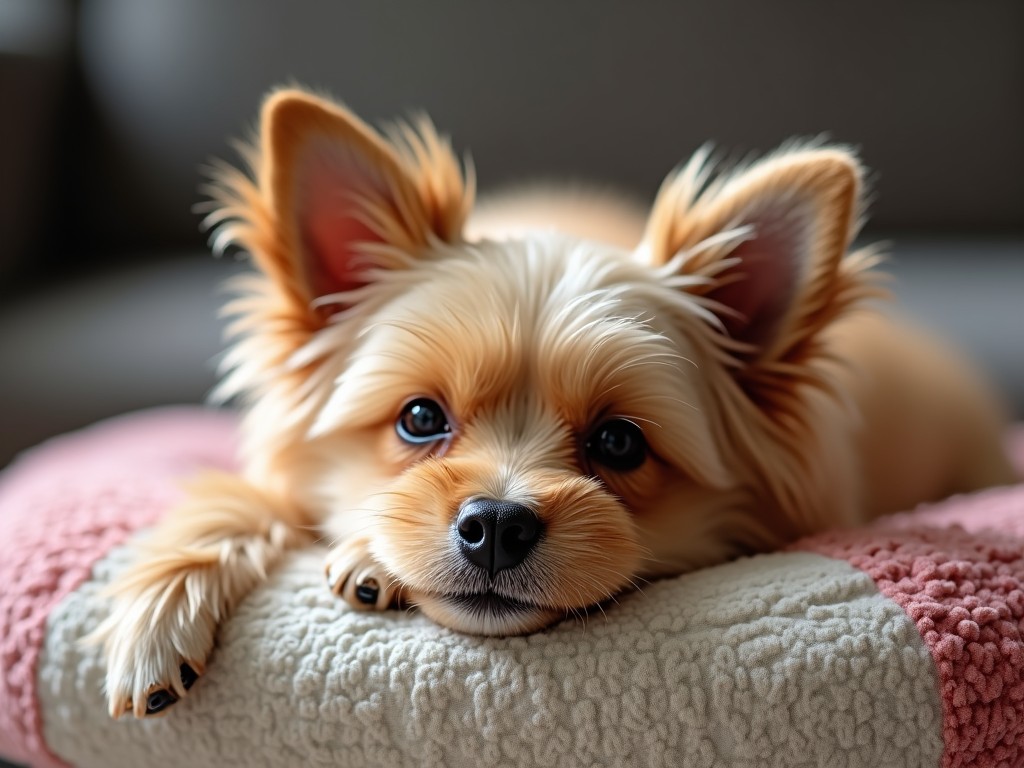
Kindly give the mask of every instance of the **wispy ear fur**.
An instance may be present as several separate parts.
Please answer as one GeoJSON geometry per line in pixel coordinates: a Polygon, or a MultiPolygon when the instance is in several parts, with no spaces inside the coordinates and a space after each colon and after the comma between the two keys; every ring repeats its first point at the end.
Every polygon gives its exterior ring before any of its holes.
{"type": "MultiPolygon", "coordinates": [[[[211,243],[218,254],[234,245],[250,256],[259,272],[239,277],[229,287],[238,297],[226,305],[224,315],[233,318],[227,332],[235,341],[222,363],[225,376],[214,395],[219,400],[240,396],[259,406],[250,410],[250,423],[273,424],[296,430],[307,429],[325,393],[324,379],[338,372],[320,370],[322,359],[303,352],[315,335],[342,317],[369,314],[382,298],[375,284],[385,274],[428,254],[431,243],[458,241],[473,202],[475,187],[471,165],[465,174],[447,139],[439,135],[425,115],[410,123],[394,123],[383,137],[338,103],[297,90],[280,90],[270,95],[262,107],[258,140],[240,147],[248,173],[219,162],[211,169],[211,182],[205,189],[213,203],[204,224],[212,230],[211,243]],[[304,207],[312,204],[303,194],[300,170],[302,152],[318,141],[320,153],[340,156],[343,174],[328,181],[341,189],[330,203],[340,210],[328,214],[349,220],[347,231],[363,236],[343,245],[352,252],[350,281],[337,283],[327,296],[315,278],[318,258],[303,230],[304,207]],[[324,304],[341,305],[343,313],[325,311],[324,304]]],[[[253,445],[246,453],[256,457],[261,450],[253,445]]]]}

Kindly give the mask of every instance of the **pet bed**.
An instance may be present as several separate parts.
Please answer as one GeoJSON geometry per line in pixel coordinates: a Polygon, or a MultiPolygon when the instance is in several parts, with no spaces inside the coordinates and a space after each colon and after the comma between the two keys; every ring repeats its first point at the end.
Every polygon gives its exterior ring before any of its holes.
{"type": "MultiPolygon", "coordinates": [[[[103,665],[98,652],[76,643],[103,615],[97,592],[125,563],[124,541],[157,518],[178,495],[177,481],[200,467],[231,467],[235,422],[229,414],[183,408],[131,415],[50,442],[27,453],[0,478],[0,757],[37,766],[317,766],[804,766],[915,766],[1020,765],[1024,759],[1024,486],[992,490],[886,520],[870,529],[821,535],[799,542],[786,552],[751,558],[651,585],[597,614],[526,638],[482,639],[455,635],[414,613],[363,614],[351,611],[322,584],[320,550],[295,553],[223,626],[206,675],[166,718],[109,721],[102,692],[103,665]]],[[[1017,455],[1024,457],[1023,433],[1016,435],[1017,455]]]]}

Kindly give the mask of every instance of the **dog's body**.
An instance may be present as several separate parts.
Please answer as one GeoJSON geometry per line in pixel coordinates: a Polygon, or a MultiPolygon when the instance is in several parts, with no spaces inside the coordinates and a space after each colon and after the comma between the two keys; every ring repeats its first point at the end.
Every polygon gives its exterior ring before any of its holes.
{"type": "Polygon", "coordinates": [[[1014,479],[1001,446],[998,410],[967,368],[933,342],[884,319],[865,304],[877,291],[870,252],[846,253],[860,217],[860,168],[848,152],[831,147],[794,147],[715,181],[703,156],[669,178],[648,216],[615,197],[544,189],[494,200],[471,216],[473,191],[448,148],[426,124],[381,138],[344,109],[301,92],[281,92],[264,107],[260,150],[250,158],[256,180],[222,168],[215,189],[218,248],[233,241],[251,253],[261,272],[244,280],[229,311],[237,318],[222,393],[246,402],[243,476],[209,476],[156,531],[148,554],[114,585],[115,609],[98,634],[106,639],[110,713],[154,714],[182,696],[207,661],[217,624],[287,550],[320,529],[333,538],[327,569],[329,586],[358,609],[385,609],[401,599],[456,630],[486,634],[528,633],[603,601],[642,578],[669,575],[775,547],[804,533],[858,522],[926,500],[1014,479]]]}

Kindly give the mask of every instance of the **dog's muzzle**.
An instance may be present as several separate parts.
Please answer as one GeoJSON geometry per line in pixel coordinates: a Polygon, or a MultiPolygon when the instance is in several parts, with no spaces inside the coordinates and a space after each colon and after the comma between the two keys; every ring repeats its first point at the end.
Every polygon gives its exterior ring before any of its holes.
{"type": "Polygon", "coordinates": [[[469,563],[486,571],[492,579],[499,571],[515,567],[523,561],[541,537],[543,524],[536,514],[525,506],[511,502],[488,499],[475,499],[464,504],[452,528],[453,536],[460,552],[469,563]]]}

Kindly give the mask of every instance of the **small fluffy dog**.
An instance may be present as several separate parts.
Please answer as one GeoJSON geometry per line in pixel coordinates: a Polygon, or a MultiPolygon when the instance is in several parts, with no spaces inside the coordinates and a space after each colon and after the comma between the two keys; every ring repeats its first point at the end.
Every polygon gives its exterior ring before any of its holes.
{"type": "Polygon", "coordinates": [[[400,601],[461,632],[502,636],[532,632],[594,606],[643,579],[671,575],[778,546],[808,532],[858,523],[923,501],[1015,479],[1001,446],[998,410],[969,370],[936,344],[884,319],[864,305],[878,292],[873,251],[847,252],[862,216],[862,170],[851,151],[830,145],[792,145],[737,171],[716,174],[704,152],[667,178],[648,215],[606,195],[546,191],[501,197],[473,213],[474,181],[425,119],[380,135],[338,104],[298,90],[277,91],[264,103],[259,142],[248,154],[251,174],[220,167],[212,186],[216,250],[235,243],[250,254],[259,272],[238,280],[222,394],[245,402],[242,474],[205,476],[157,528],[137,564],[112,585],[113,608],[97,635],[105,641],[110,714],[154,715],[179,699],[203,671],[219,624],[289,548],[308,542],[314,529],[332,538],[326,571],[330,587],[356,609],[384,610],[400,601]]]}

